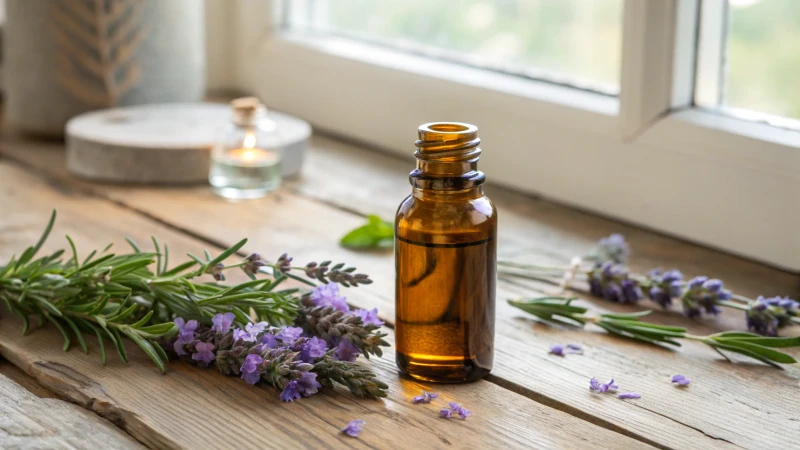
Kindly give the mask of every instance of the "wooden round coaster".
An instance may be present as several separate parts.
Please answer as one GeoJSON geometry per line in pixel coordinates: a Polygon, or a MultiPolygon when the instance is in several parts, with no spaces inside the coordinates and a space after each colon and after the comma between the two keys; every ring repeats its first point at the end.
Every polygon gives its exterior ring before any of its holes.
{"type": "MultiPolygon", "coordinates": [[[[231,111],[229,105],[210,103],[184,103],[180,104],[152,104],[102,110],[79,115],[66,124],[67,168],[73,175],[94,180],[133,183],[177,184],[206,182],[208,178],[210,150],[221,128],[230,121],[231,111]]],[[[306,121],[269,110],[268,116],[277,123],[279,133],[285,141],[285,151],[282,165],[283,177],[298,174],[311,133],[311,127],[306,121]]]]}

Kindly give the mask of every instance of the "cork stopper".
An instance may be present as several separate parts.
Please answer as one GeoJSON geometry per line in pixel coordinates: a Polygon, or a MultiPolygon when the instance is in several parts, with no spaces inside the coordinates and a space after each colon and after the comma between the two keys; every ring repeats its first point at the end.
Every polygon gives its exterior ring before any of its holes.
{"type": "Polygon", "coordinates": [[[260,119],[266,117],[267,109],[265,105],[256,97],[243,97],[235,99],[230,103],[233,110],[233,122],[239,125],[253,125],[260,119]]]}

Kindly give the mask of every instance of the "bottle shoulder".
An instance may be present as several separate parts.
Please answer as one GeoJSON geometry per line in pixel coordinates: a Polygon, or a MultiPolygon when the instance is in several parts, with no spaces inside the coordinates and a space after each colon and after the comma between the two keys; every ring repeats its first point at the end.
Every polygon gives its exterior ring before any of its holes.
{"type": "Polygon", "coordinates": [[[487,196],[480,196],[461,200],[443,201],[424,199],[411,195],[402,201],[398,209],[395,222],[396,232],[398,236],[422,242],[470,242],[496,236],[497,222],[497,212],[495,206],[487,196]]]}

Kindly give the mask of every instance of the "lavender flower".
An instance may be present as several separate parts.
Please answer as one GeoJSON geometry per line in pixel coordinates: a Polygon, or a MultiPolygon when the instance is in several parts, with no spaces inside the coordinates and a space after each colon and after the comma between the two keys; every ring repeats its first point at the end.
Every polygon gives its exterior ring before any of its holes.
{"type": "Polygon", "coordinates": [[[259,334],[264,332],[269,326],[268,322],[263,321],[256,323],[250,323],[246,325],[245,330],[249,333],[254,337],[259,334]]]}
{"type": "Polygon", "coordinates": [[[774,307],[771,307],[769,303],[763,297],[759,297],[756,301],[751,304],[749,309],[746,314],[746,322],[749,330],[762,335],[774,337],[778,335],[778,329],[780,321],[774,307]]]}
{"type": "Polygon", "coordinates": [[[760,296],[756,301],[750,304],[750,308],[747,313],[747,327],[752,331],[767,336],[777,336],[777,329],[786,326],[791,325],[792,317],[799,315],[800,303],[788,297],[779,297],[765,298],[760,296]]]}
{"type": "Polygon", "coordinates": [[[609,391],[614,391],[618,389],[618,385],[616,385],[613,378],[607,383],[602,384],[594,377],[591,378],[589,388],[592,392],[605,393],[609,391]]]}
{"type": "Polygon", "coordinates": [[[295,380],[297,383],[299,392],[304,396],[307,397],[318,392],[318,388],[323,387],[317,380],[317,374],[312,372],[302,372],[299,379],[295,380]]]}
{"type": "Polygon", "coordinates": [[[260,268],[267,265],[261,258],[261,256],[257,253],[252,253],[245,258],[246,263],[242,266],[242,270],[248,275],[253,276],[259,272],[260,268]]]}
{"type": "Polygon", "coordinates": [[[212,325],[212,330],[219,333],[224,333],[228,331],[232,325],[235,318],[234,314],[230,312],[222,314],[222,313],[214,315],[212,319],[213,327],[212,325]]]}
{"type": "Polygon", "coordinates": [[[316,337],[313,337],[305,342],[302,347],[300,353],[300,357],[304,363],[313,363],[316,358],[319,358],[325,355],[328,349],[327,344],[324,340],[316,337]]]}
{"type": "Polygon", "coordinates": [[[648,278],[647,282],[650,286],[648,293],[649,297],[665,309],[670,307],[673,299],[681,296],[683,283],[682,282],[683,274],[676,269],[663,272],[659,269],[655,269],[648,272],[648,278]]]}
{"type": "Polygon", "coordinates": [[[704,312],[715,315],[721,312],[717,302],[731,299],[731,292],[724,289],[722,281],[715,279],[710,279],[704,276],[698,276],[688,282],[686,291],[683,294],[682,301],[685,314],[689,317],[699,317],[704,312]]]}
{"type": "MultiPolygon", "coordinates": [[[[263,363],[264,359],[260,356],[256,354],[248,354],[240,368],[241,378],[250,384],[256,384],[260,380],[259,365],[263,363]]],[[[280,397],[283,398],[283,393],[280,397]]]]}
{"type": "Polygon", "coordinates": [[[361,318],[363,324],[370,324],[380,326],[384,325],[384,322],[378,318],[378,308],[374,308],[371,310],[361,309],[357,309],[352,312],[353,315],[361,318]]]}
{"type": "Polygon", "coordinates": [[[626,263],[630,255],[630,249],[622,234],[612,234],[610,236],[600,239],[589,258],[600,264],[607,262],[622,264],[626,263]]]}
{"type": "Polygon", "coordinates": [[[201,342],[197,342],[195,346],[196,352],[192,355],[192,359],[196,361],[202,361],[207,366],[211,361],[215,359],[214,349],[214,345],[210,343],[201,342]]]}
{"type": "Polygon", "coordinates": [[[423,403],[427,404],[431,402],[431,400],[436,398],[440,395],[437,393],[430,393],[424,390],[423,389],[422,394],[423,395],[413,397],[412,402],[416,404],[423,403]]]}
{"type": "Polygon", "coordinates": [[[298,382],[294,380],[292,380],[285,386],[280,395],[280,399],[286,402],[291,402],[302,397],[300,390],[300,386],[298,382]]]}
{"type": "Polygon", "coordinates": [[[276,265],[279,271],[283,273],[286,273],[290,271],[293,258],[289,257],[288,254],[284,253],[277,259],[276,265]]]}
{"type": "Polygon", "coordinates": [[[582,347],[577,344],[566,344],[568,345],[555,344],[550,347],[550,353],[563,357],[567,354],[582,354],[582,347]]]}
{"type": "Polygon", "coordinates": [[[449,402],[449,408],[442,408],[440,411],[440,417],[448,419],[452,417],[452,413],[456,413],[464,420],[471,415],[471,411],[461,406],[457,403],[453,402],[449,402]]]}
{"type": "Polygon", "coordinates": [[[346,302],[346,298],[339,295],[339,288],[338,284],[332,283],[321,285],[313,289],[310,295],[311,300],[315,306],[326,307],[330,306],[336,310],[348,313],[350,309],[346,302]]]}
{"type": "Polygon", "coordinates": [[[262,345],[262,348],[266,347],[272,349],[278,347],[278,342],[274,334],[270,333],[264,333],[262,336],[260,341],[262,345]]]}
{"type": "Polygon", "coordinates": [[[672,377],[671,382],[675,383],[679,386],[686,386],[690,384],[691,380],[682,375],[678,374],[672,377]]]}
{"type": "Polygon", "coordinates": [[[360,419],[358,419],[349,422],[341,431],[348,435],[352,437],[358,437],[362,430],[363,426],[366,422],[360,419]]]}
{"type": "Polygon", "coordinates": [[[630,279],[627,269],[622,266],[616,265],[611,261],[607,261],[600,266],[595,268],[588,272],[590,288],[592,294],[606,299],[622,303],[636,303],[644,296],[638,283],[634,280],[630,279]]]}
{"type": "Polygon", "coordinates": [[[359,353],[358,349],[354,346],[346,339],[341,339],[338,344],[337,348],[333,355],[334,359],[342,361],[354,362],[359,353]]]}
{"type": "Polygon", "coordinates": [[[246,342],[255,342],[256,336],[240,328],[237,328],[233,330],[232,338],[236,341],[240,340],[246,342]]]}
{"type": "Polygon", "coordinates": [[[281,330],[276,336],[277,339],[282,341],[285,344],[292,345],[302,334],[304,330],[300,327],[283,326],[281,330]]]}
{"type": "Polygon", "coordinates": [[[634,392],[628,392],[624,393],[620,393],[617,397],[620,399],[636,399],[641,398],[641,394],[634,392]]]}
{"type": "Polygon", "coordinates": [[[177,354],[182,356],[187,354],[184,348],[184,345],[191,345],[194,340],[194,333],[198,325],[197,320],[192,320],[185,322],[183,318],[177,317],[174,322],[178,328],[178,333],[177,338],[173,345],[173,349],[177,354]]]}
{"type": "Polygon", "coordinates": [[[219,263],[214,266],[207,269],[207,273],[211,274],[216,281],[225,281],[225,277],[223,271],[225,268],[224,264],[219,263]]]}

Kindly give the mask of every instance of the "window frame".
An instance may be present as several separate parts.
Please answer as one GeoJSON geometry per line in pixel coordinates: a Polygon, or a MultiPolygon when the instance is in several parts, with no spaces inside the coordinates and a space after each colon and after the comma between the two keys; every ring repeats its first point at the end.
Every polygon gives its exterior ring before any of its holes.
{"type": "Polygon", "coordinates": [[[282,0],[256,2],[237,0],[225,32],[235,43],[230,84],[261,97],[271,107],[300,116],[322,130],[410,158],[417,125],[442,119],[477,123],[486,148],[480,164],[491,182],[523,191],[794,271],[800,270],[800,242],[795,229],[800,217],[797,199],[800,189],[800,133],[695,107],[694,92],[699,2],[695,0],[628,0],[624,1],[622,64],[619,98],[395,52],[359,43],[299,34],[280,28],[285,12],[282,0]]]}

